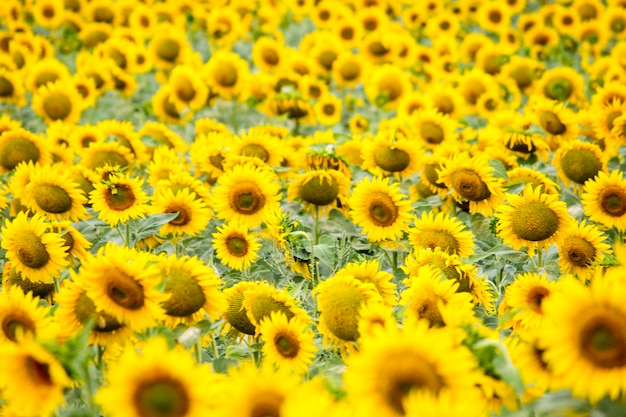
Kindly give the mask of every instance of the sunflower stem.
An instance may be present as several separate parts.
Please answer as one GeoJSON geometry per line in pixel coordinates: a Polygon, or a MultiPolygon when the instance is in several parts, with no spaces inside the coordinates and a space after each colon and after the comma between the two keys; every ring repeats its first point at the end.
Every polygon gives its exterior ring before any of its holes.
{"type": "Polygon", "coordinates": [[[125,244],[130,247],[130,226],[128,222],[124,225],[126,226],[125,235],[125,244]]]}
{"type": "Polygon", "coordinates": [[[540,268],[543,266],[543,250],[540,248],[538,248],[537,261],[537,267],[540,268]]]}
{"type": "Polygon", "coordinates": [[[318,205],[315,205],[314,222],[314,243],[315,245],[319,244],[319,214],[320,209],[318,205]]]}
{"type": "Polygon", "coordinates": [[[202,349],[201,338],[198,338],[194,346],[194,352],[196,356],[196,361],[197,359],[198,364],[201,364],[203,362],[202,359],[202,349]]]}

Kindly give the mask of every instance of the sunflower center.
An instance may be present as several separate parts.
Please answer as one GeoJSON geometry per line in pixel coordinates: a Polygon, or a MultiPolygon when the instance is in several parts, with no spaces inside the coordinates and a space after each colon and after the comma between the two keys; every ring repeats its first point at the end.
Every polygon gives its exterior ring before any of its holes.
{"type": "Polygon", "coordinates": [[[3,319],[2,324],[2,330],[6,338],[14,342],[18,342],[18,334],[22,335],[27,332],[28,333],[35,333],[35,324],[29,317],[17,314],[19,312],[15,311],[6,315],[3,319]]]}
{"type": "Polygon", "coordinates": [[[0,77],[0,97],[9,97],[13,95],[14,91],[14,87],[12,83],[4,77],[0,77]]]}
{"type": "Polygon", "coordinates": [[[263,49],[262,53],[263,61],[269,65],[272,66],[276,66],[279,62],[280,59],[278,54],[275,49],[268,47],[267,47],[263,49]]]}
{"type": "Polygon", "coordinates": [[[191,222],[192,216],[189,207],[175,204],[168,207],[165,213],[178,213],[177,217],[169,221],[169,224],[176,226],[184,226],[191,222]]]}
{"type": "Polygon", "coordinates": [[[570,97],[573,92],[573,85],[569,80],[560,78],[550,81],[544,88],[544,93],[548,98],[559,101],[565,101],[570,97]]]}
{"type": "Polygon", "coordinates": [[[165,308],[167,316],[186,317],[198,311],[204,306],[206,299],[201,288],[196,281],[188,272],[178,269],[173,269],[169,274],[164,290],[165,294],[170,294],[170,298],[161,305],[165,308]]]}
{"type": "Polygon", "coordinates": [[[549,208],[540,202],[530,202],[518,208],[512,217],[512,228],[514,233],[521,239],[534,242],[548,239],[556,233],[559,227],[559,218],[557,214],[549,208]]]}
{"type": "Polygon", "coordinates": [[[254,324],[250,322],[250,321],[243,306],[244,295],[240,293],[230,297],[228,308],[224,315],[229,324],[238,331],[250,335],[255,335],[256,331],[254,324]]]}
{"type": "Polygon", "coordinates": [[[137,310],[143,307],[145,302],[143,288],[136,280],[122,271],[116,269],[110,271],[109,275],[107,276],[106,289],[107,296],[115,303],[129,310],[137,310]]]}
{"type": "Polygon", "coordinates": [[[230,199],[230,207],[235,211],[241,214],[248,215],[255,214],[263,208],[265,204],[265,197],[256,185],[249,183],[240,183],[231,194],[230,199]]]}
{"type": "Polygon", "coordinates": [[[624,318],[613,311],[603,310],[594,311],[583,318],[580,335],[580,346],[583,356],[594,365],[601,368],[608,369],[618,367],[622,367],[626,365],[626,326],[624,323],[624,318]]]}
{"type": "Polygon", "coordinates": [[[541,286],[531,288],[528,292],[526,301],[531,310],[538,314],[543,314],[542,305],[544,298],[548,296],[550,293],[549,289],[541,286]]]}
{"type": "Polygon", "coordinates": [[[158,57],[165,61],[172,63],[177,59],[180,52],[180,45],[174,40],[168,39],[161,40],[156,49],[156,53],[158,57]]]}
{"type": "Polygon", "coordinates": [[[320,319],[323,320],[325,325],[334,336],[343,341],[355,341],[359,338],[358,325],[360,316],[359,312],[361,305],[365,300],[365,298],[358,288],[340,285],[332,289],[330,293],[320,300],[319,309],[321,313],[320,319]]]}
{"type": "Polygon", "coordinates": [[[76,316],[81,324],[85,324],[95,317],[95,325],[93,331],[103,333],[113,332],[122,328],[123,326],[115,318],[104,312],[97,312],[95,305],[91,299],[83,292],[78,298],[75,309],[76,316]]]}
{"type": "Polygon", "coordinates": [[[123,211],[131,207],[135,204],[136,200],[135,194],[130,186],[123,184],[116,184],[113,188],[109,188],[105,196],[108,207],[113,210],[119,211],[123,211]]]}
{"type": "Polygon", "coordinates": [[[447,188],[445,184],[439,179],[439,175],[437,170],[443,167],[439,164],[426,164],[423,169],[423,173],[428,182],[434,186],[443,189],[447,188]]]}
{"type": "Polygon", "coordinates": [[[38,88],[50,82],[54,82],[59,78],[57,74],[53,73],[52,73],[45,72],[38,74],[35,81],[35,86],[38,88]]]}
{"type": "Polygon", "coordinates": [[[411,161],[409,154],[403,150],[387,146],[381,146],[374,152],[374,163],[385,171],[394,172],[400,172],[407,168],[411,161]]]}
{"type": "Polygon", "coordinates": [[[402,94],[402,84],[395,78],[388,78],[384,79],[380,82],[379,89],[380,93],[385,96],[388,101],[389,102],[393,101],[399,98],[402,94]]]}
{"type": "Polygon", "coordinates": [[[561,159],[560,166],[567,178],[578,184],[584,184],[587,180],[596,176],[602,168],[601,162],[592,151],[584,149],[573,149],[566,152],[561,159]]]}
{"type": "Polygon", "coordinates": [[[62,187],[51,184],[41,184],[34,189],[34,198],[37,204],[43,211],[56,214],[60,213],[64,213],[70,210],[72,206],[72,199],[68,193],[62,187]]]}
{"type": "Polygon", "coordinates": [[[0,149],[0,164],[7,170],[13,170],[19,163],[31,161],[36,162],[40,159],[40,151],[36,144],[31,141],[24,138],[15,138],[6,142],[0,149]]]}
{"type": "Polygon", "coordinates": [[[322,176],[317,176],[311,178],[299,188],[299,196],[308,203],[318,206],[324,206],[333,202],[337,199],[339,192],[339,185],[336,179],[331,177],[330,179],[322,176]]]}
{"type": "Polygon", "coordinates": [[[619,187],[610,185],[602,191],[601,198],[601,205],[603,210],[605,214],[615,217],[619,217],[623,216],[626,212],[626,191],[619,187]]]}
{"type": "Polygon", "coordinates": [[[523,90],[531,85],[533,81],[532,76],[532,71],[529,67],[519,66],[510,71],[509,76],[514,79],[518,87],[523,90]]]}
{"type": "Polygon", "coordinates": [[[187,79],[181,79],[177,80],[175,89],[177,97],[184,102],[190,102],[196,96],[196,92],[194,88],[192,83],[187,79]]]}
{"type": "Polygon", "coordinates": [[[342,78],[346,81],[351,81],[355,79],[360,75],[361,71],[361,66],[354,62],[347,62],[342,65],[339,71],[342,78]]]}
{"type": "Polygon", "coordinates": [[[227,237],[226,244],[227,248],[230,255],[238,257],[242,257],[247,254],[249,249],[247,240],[243,236],[238,235],[234,236],[227,237]]]}
{"type": "Polygon", "coordinates": [[[52,378],[49,369],[49,364],[41,362],[29,355],[25,360],[25,367],[32,380],[35,381],[36,385],[43,386],[52,386],[53,384],[52,378]]]}
{"type": "Polygon", "coordinates": [[[282,356],[288,358],[293,358],[297,356],[299,349],[298,345],[297,340],[293,340],[289,336],[281,335],[277,335],[274,340],[274,344],[281,355],[282,356]]]}
{"type": "Polygon", "coordinates": [[[325,51],[324,51],[319,55],[318,60],[319,64],[325,69],[329,71],[331,70],[333,64],[337,58],[337,54],[333,51],[329,50],[325,51]]]}
{"type": "Polygon", "coordinates": [[[418,244],[416,245],[422,248],[428,248],[433,250],[438,247],[450,254],[454,254],[458,252],[459,246],[458,241],[450,233],[439,230],[427,230],[423,231],[420,231],[416,236],[418,244]]]}
{"type": "Polygon", "coordinates": [[[45,245],[37,235],[29,231],[25,231],[16,238],[15,243],[15,251],[20,262],[27,267],[34,269],[39,269],[46,265],[50,261],[50,256],[45,245]]]}
{"type": "Polygon", "coordinates": [[[255,144],[251,143],[244,146],[241,150],[241,155],[248,157],[256,157],[260,159],[264,162],[268,162],[270,155],[266,148],[259,144],[255,144]]]}
{"type": "Polygon", "coordinates": [[[295,314],[285,305],[281,302],[269,296],[261,294],[254,297],[250,305],[250,312],[257,323],[260,323],[264,318],[269,317],[272,312],[279,311],[283,313],[290,320],[295,314]]]}
{"type": "Polygon", "coordinates": [[[284,399],[277,394],[279,393],[265,392],[262,397],[258,397],[252,405],[252,408],[250,413],[250,417],[280,417],[280,405],[284,399]]]}
{"type": "Polygon", "coordinates": [[[380,192],[375,192],[368,197],[369,201],[369,218],[376,226],[385,227],[393,225],[398,217],[398,208],[391,197],[387,194],[380,192]]]}
{"type": "Polygon", "coordinates": [[[489,198],[491,194],[486,184],[477,173],[469,169],[462,169],[453,173],[451,177],[451,185],[460,196],[469,201],[481,201],[489,198]]]}
{"type": "Polygon", "coordinates": [[[596,250],[594,246],[586,240],[580,237],[572,236],[566,239],[562,244],[563,251],[566,255],[569,262],[574,265],[580,267],[587,267],[595,260],[596,250]]]}
{"type": "Polygon", "coordinates": [[[542,111],[540,114],[539,119],[541,127],[547,132],[553,135],[557,135],[562,134],[566,131],[566,127],[560,120],[557,115],[551,112],[547,111],[542,111]]]}
{"type": "Polygon", "coordinates": [[[144,417],[180,417],[186,415],[190,407],[190,400],[187,392],[184,386],[177,380],[165,376],[151,381],[144,381],[136,390],[133,398],[133,402],[139,416],[144,417]]]}
{"type": "Polygon", "coordinates": [[[444,386],[444,382],[433,365],[429,363],[420,355],[416,355],[415,352],[398,352],[388,359],[390,367],[387,378],[381,381],[382,385],[381,387],[388,404],[401,415],[405,415],[404,401],[410,392],[416,390],[425,390],[435,394],[444,386]],[[410,357],[410,361],[405,360],[410,357]]]}
{"type": "Polygon", "coordinates": [[[66,118],[70,115],[72,108],[72,104],[69,98],[65,94],[54,92],[45,98],[43,105],[43,109],[50,119],[55,120],[62,120],[66,118]]]}
{"type": "Polygon", "coordinates": [[[223,63],[215,70],[215,80],[220,86],[227,87],[231,87],[235,86],[239,78],[237,68],[233,65],[229,63],[223,63]]]}
{"type": "Polygon", "coordinates": [[[113,166],[126,167],[128,164],[128,162],[124,156],[117,152],[111,151],[100,151],[93,155],[91,166],[92,169],[105,166],[107,164],[113,166]]]}
{"type": "Polygon", "coordinates": [[[424,319],[428,321],[431,328],[436,328],[445,326],[445,323],[440,312],[435,298],[429,298],[424,300],[417,306],[416,311],[419,318],[424,319]]]}

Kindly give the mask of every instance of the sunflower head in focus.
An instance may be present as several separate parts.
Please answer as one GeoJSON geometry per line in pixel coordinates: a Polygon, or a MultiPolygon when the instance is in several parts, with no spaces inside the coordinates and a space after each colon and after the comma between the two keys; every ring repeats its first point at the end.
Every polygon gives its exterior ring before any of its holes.
{"type": "Polygon", "coordinates": [[[221,263],[231,268],[242,271],[249,268],[254,261],[258,258],[258,252],[261,248],[257,235],[249,230],[246,225],[234,221],[226,223],[221,226],[218,226],[217,230],[213,235],[213,247],[215,248],[217,257],[221,263]]]}
{"type": "Polygon", "coordinates": [[[296,176],[290,183],[288,189],[288,198],[302,201],[307,208],[321,208],[323,213],[332,207],[341,208],[346,204],[350,183],[349,178],[339,171],[331,169],[327,170],[323,169],[317,169],[304,172],[296,176]]]}
{"type": "Polygon", "coordinates": [[[465,229],[464,224],[458,220],[448,216],[444,213],[440,213],[436,215],[432,212],[423,212],[421,218],[415,220],[414,225],[409,234],[409,239],[414,249],[429,248],[433,250],[438,247],[451,254],[455,254],[462,258],[473,254],[473,242],[474,236],[472,232],[465,229]]]}

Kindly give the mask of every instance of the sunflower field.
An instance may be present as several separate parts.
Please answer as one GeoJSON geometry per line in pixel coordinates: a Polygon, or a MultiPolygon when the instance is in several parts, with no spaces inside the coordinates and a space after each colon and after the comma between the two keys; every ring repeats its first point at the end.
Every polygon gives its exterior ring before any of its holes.
{"type": "Polygon", "coordinates": [[[626,0],[4,0],[0,10],[0,417],[380,417],[622,417],[626,410],[626,0]]]}

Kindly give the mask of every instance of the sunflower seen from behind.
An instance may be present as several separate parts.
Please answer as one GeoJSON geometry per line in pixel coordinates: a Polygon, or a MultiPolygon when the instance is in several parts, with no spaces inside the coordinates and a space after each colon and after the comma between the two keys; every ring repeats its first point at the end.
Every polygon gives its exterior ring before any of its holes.
{"type": "Polygon", "coordinates": [[[172,417],[199,417],[212,413],[216,395],[212,390],[221,384],[222,378],[213,374],[210,369],[195,362],[191,354],[181,348],[169,349],[165,340],[155,337],[150,339],[142,346],[141,353],[132,348],[126,349],[116,361],[110,363],[106,375],[106,383],[99,389],[94,398],[105,414],[112,417],[141,417],[145,416],[172,417]]]}
{"type": "Polygon", "coordinates": [[[306,374],[315,357],[316,348],[314,342],[314,334],[309,325],[298,318],[287,319],[286,315],[279,311],[270,313],[270,315],[262,320],[259,326],[260,337],[263,344],[262,350],[265,361],[273,363],[277,368],[287,370],[300,375],[306,374]]]}
{"type": "Polygon", "coordinates": [[[410,202],[406,196],[400,192],[399,184],[390,182],[389,178],[374,177],[364,179],[355,186],[349,200],[350,214],[353,222],[362,228],[362,233],[366,235],[368,240],[375,242],[390,240],[394,241],[401,237],[411,221],[411,211],[410,202]]]}
{"type": "Polygon", "coordinates": [[[585,215],[592,221],[608,229],[614,228],[620,231],[626,230],[626,182],[623,178],[623,172],[619,170],[614,170],[609,173],[599,172],[597,176],[587,181],[584,186],[582,192],[581,201],[585,215]]]}
{"type": "Polygon", "coordinates": [[[218,217],[227,221],[237,221],[252,228],[259,226],[270,209],[279,203],[281,197],[280,188],[276,175],[267,169],[247,163],[241,165],[237,165],[220,176],[215,186],[212,190],[213,202],[213,207],[218,217]]]}
{"type": "Polygon", "coordinates": [[[30,217],[24,212],[20,212],[13,220],[7,218],[1,230],[1,247],[7,251],[5,256],[11,263],[15,270],[22,274],[22,278],[38,283],[51,284],[54,278],[60,277],[62,271],[68,264],[65,253],[65,241],[60,235],[49,231],[45,218],[37,213],[30,217]]]}
{"type": "Polygon", "coordinates": [[[160,278],[159,271],[150,254],[126,247],[108,243],[95,254],[90,254],[83,262],[77,273],[72,273],[73,279],[82,281],[87,295],[93,302],[97,310],[105,312],[114,318],[120,323],[127,324],[134,330],[141,330],[156,325],[157,321],[163,318],[164,311],[160,304],[170,297],[159,290],[160,278]]]}
{"type": "Polygon", "coordinates": [[[534,254],[536,250],[541,251],[556,242],[565,229],[572,223],[573,219],[568,212],[566,203],[559,200],[559,195],[542,194],[541,187],[534,188],[530,185],[526,185],[522,194],[507,194],[507,202],[498,206],[496,214],[499,220],[497,226],[497,233],[505,243],[517,251],[527,246],[529,254],[534,254]]]}

